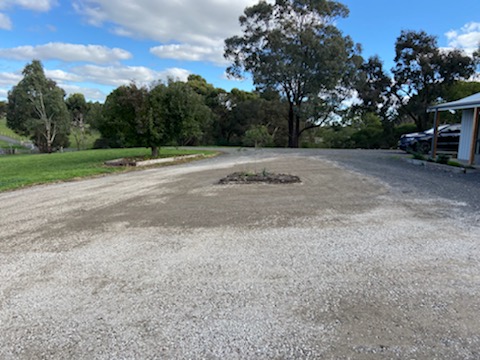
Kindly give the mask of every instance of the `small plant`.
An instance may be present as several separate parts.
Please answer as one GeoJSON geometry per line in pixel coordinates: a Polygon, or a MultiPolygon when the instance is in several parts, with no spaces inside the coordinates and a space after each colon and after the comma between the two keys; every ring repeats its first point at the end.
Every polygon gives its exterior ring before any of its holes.
{"type": "Polygon", "coordinates": [[[245,144],[249,145],[253,145],[257,149],[264,146],[269,146],[273,141],[273,136],[269,132],[267,126],[263,125],[254,125],[250,129],[246,131],[244,140],[245,144]]]}
{"type": "Polygon", "coordinates": [[[423,154],[416,152],[414,152],[412,153],[413,159],[420,160],[426,160],[425,156],[423,154]]]}
{"type": "Polygon", "coordinates": [[[439,154],[437,157],[436,162],[440,164],[448,164],[449,160],[450,160],[450,156],[446,154],[439,154]]]}
{"type": "Polygon", "coordinates": [[[464,167],[464,165],[456,161],[450,160],[448,160],[447,165],[458,167],[464,167]]]}

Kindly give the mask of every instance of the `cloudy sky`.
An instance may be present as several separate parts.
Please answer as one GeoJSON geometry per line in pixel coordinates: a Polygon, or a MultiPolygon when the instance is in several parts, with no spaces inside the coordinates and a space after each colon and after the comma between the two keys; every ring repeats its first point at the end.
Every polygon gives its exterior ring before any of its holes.
{"type": "MultiPolygon", "coordinates": [[[[259,0],[139,0],[132,1],[106,0],[0,0],[0,99],[5,99],[9,89],[21,79],[21,72],[25,65],[33,59],[40,59],[44,65],[47,76],[55,80],[68,93],[82,92],[88,99],[102,101],[115,88],[130,81],[145,84],[171,77],[183,80],[192,73],[201,75],[216,86],[229,90],[234,87],[250,90],[252,84],[248,81],[240,82],[226,79],[224,74],[227,65],[223,58],[223,40],[239,32],[238,19],[245,7],[253,5],[259,0]]],[[[440,46],[461,48],[470,51],[478,47],[480,40],[480,0],[458,0],[454,2],[438,0],[404,0],[400,3],[386,0],[343,0],[350,9],[350,16],[338,22],[337,26],[363,46],[365,57],[377,54],[382,58],[387,69],[391,68],[394,55],[394,42],[402,29],[423,30],[430,34],[438,36],[440,46]]]]}

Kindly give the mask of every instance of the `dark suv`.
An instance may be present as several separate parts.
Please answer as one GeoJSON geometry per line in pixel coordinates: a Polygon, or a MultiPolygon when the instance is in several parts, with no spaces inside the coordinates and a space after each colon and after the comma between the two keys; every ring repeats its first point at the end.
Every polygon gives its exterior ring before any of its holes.
{"type": "MultiPolygon", "coordinates": [[[[434,137],[434,128],[421,132],[402,135],[398,143],[398,148],[405,151],[412,151],[426,154],[431,150],[433,135],[434,137]]],[[[457,152],[460,138],[461,124],[448,124],[438,126],[438,138],[437,149],[440,151],[457,152]]]]}

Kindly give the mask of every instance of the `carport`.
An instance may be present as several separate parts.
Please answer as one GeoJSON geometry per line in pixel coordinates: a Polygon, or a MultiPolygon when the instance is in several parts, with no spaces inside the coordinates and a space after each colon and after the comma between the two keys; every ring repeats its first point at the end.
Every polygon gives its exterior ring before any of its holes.
{"type": "Polygon", "coordinates": [[[461,134],[458,152],[458,159],[466,162],[470,165],[476,164],[480,164],[480,147],[479,124],[480,98],[480,93],[475,94],[456,101],[436,105],[428,108],[426,112],[435,112],[435,130],[432,151],[432,157],[436,157],[438,134],[438,127],[440,123],[440,111],[449,111],[462,110],[461,134]]]}

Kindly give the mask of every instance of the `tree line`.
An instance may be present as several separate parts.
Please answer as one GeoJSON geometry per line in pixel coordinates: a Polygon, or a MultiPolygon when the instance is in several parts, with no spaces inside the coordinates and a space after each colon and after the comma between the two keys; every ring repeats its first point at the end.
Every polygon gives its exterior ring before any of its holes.
{"type": "MultiPolygon", "coordinates": [[[[480,91],[480,83],[471,81],[479,66],[480,50],[471,57],[459,50],[441,50],[435,37],[421,31],[402,31],[395,43],[395,66],[388,73],[378,55],[365,59],[361,55],[361,47],[336,27],[337,20],[348,16],[348,8],[339,2],[323,0],[277,0],[274,4],[263,1],[246,9],[239,19],[243,34],[225,39],[225,57],[232,65],[226,70],[231,77],[241,78],[250,73],[256,89],[250,92],[234,89],[228,92],[210,84],[199,75],[191,75],[186,82],[172,80],[143,86],[133,83],[117,87],[107,98],[104,104],[86,102],[82,94],[74,94],[65,99],[65,92],[44,75],[42,64],[36,59],[25,67],[22,80],[9,92],[6,113],[8,126],[19,133],[30,137],[42,151],[49,152],[68,145],[68,134],[72,133],[79,149],[88,129],[97,129],[101,135],[96,147],[119,147],[142,146],[151,148],[153,156],[165,145],[261,145],[265,146],[386,147],[394,146],[400,132],[415,129],[424,130],[432,125],[432,117],[425,112],[428,106],[444,101],[451,101],[480,91]]],[[[444,121],[459,121],[458,115],[448,115],[444,121]]]]}

